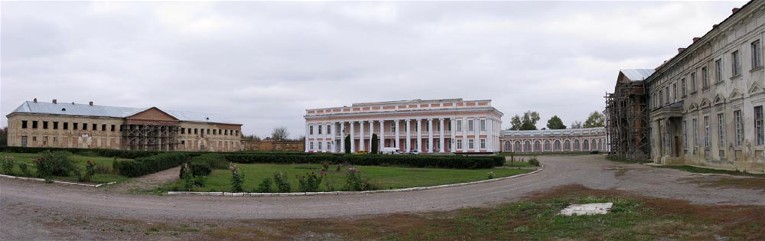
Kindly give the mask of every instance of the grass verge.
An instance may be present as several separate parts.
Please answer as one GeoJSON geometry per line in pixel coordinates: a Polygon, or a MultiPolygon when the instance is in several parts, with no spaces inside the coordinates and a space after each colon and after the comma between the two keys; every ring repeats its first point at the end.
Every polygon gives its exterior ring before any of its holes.
{"type": "MultiPolygon", "coordinates": [[[[69,155],[69,158],[74,161],[75,165],[84,173],[86,169],[87,160],[91,160],[95,163],[97,168],[96,173],[91,179],[91,183],[106,183],[115,181],[120,182],[128,179],[129,178],[116,174],[112,168],[112,164],[115,158],[111,157],[90,156],[78,155],[69,155]]],[[[15,164],[12,175],[17,176],[23,176],[18,163],[23,162],[27,164],[30,173],[32,177],[36,177],[37,172],[34,162],[34,160],[38,158],[42,155],[38,153],[16,153],[0,152],[0,157],[10,156],[14,158],[15,164]]],[[[58,176],[53,178],[55,180],[77,182],[77,178],[73,176],[58,176]]]]}

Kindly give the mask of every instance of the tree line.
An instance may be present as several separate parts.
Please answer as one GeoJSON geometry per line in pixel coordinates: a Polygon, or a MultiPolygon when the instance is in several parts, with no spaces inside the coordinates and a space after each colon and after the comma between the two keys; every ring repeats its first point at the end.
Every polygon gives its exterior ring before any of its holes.
{"type": "MultiPolygon", "coordinates": [[[[531,111],[529,110],[521,116],[517,114],[511,118],[509,130],[536,130],[538,129],[536,125],[540,119],[539,114],[535,111],[531,111]]],[[[597,111],[593,111],[585,121],[583,124],[581,121],[574,121],[571,125],[571,129],[603,127],[605,123],[605,116],[601,113],[597,111]]],[[[566,129],[567,127],[556,114],[547,121],[547,129],[566,129]]]]}

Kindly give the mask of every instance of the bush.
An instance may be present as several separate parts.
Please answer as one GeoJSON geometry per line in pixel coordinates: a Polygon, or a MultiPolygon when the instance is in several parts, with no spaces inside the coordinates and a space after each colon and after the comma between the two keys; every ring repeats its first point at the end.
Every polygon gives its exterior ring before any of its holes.
{"type": "Polygon", "coordinates": [[[20,162],[19,164],[19,168],[21,171],[21,175],[24,176],[28,177],[31,176],[31,173],[26,162],[20,162]]]}
{"type": "Polygon", "coordinates": [[[286,193],[291,192],[291,185],[287,179],[287,176],[283,173],[279,172],[279,173],[274,174],[274,182],[276,186],[278,192],[286,193]]]}
{"type": "Polygon", "coordinates": [[[86,172],[81,181],[88,182],[90,182],[92,178],[96,171],[96,164],[90,160],[88,160],[86,164],[86,172]]]}
{"type": "Polygon", "coordinates": [[[258,193],[270,193],[271,191],[272,182],[270,178],[264,178],[258,186],[254,191],[258,193]]]}
{"type": "Polygon", "coordinates": [[[349,191],[359,191],[374,190],[377,188],[367,180],[362,178],[360,172],[354,167],[349,167],[348,172],[346,175],[346,189],[349,191]]]}
{"type": "Polygon", "coordinates": [[[29,153],[40,153],[48,151],[54,152],[65,151],[73,154],[77,154],[87,156],[119,157],[120,158],[132,159],[146,157],[155,155],[161,153],[154,151],[135,151],[125,150],[103,149],[91,149],[69,148],[50,148],[28,147],[0,147],[0,152],[29,153]]]}
{"type": "Polygon", "coordinates": [[[485,169],[504,165],[505,161],[503,156],[440,156],[418,155],[348,155],[326,154],[284,153],[234,153],[224,155],[228,161],[236,163],[268,163],[285,164],[302,163],[319,164],[323,162],[340,163],[348,162],[354,165],[395,166],[420,167],[446,168],[461,169],[485,169]]]}
{"type": "Polygon", "coordinates": [[[191,156],[191,154],[185,153],[175,153],[169,152],[167,153],[163,153],[148,157],[139,158],[134,160],[118,160],[113,163],[113,168],[118,171],[119,174],[128,177],[136,177],[157,172],[178,166],[187,161],[191,156]]]}
{"type": "Polygon", "coordinates": [[[308,173],[304,176],[298,176],[299,186],[300,191],[303,192],[314,192],[318,191],[319,188],[323,178],[323,175],[317,175],[313,172],[309,172],[311,173],[308,173]]]}
{"type": "Polygon", "coordinates": [[[224,155],[217,153],[207,153],[209,154],[204,154],[197,156],[192,159],[192,162],[197,161],[204,162],[208,163],[209,167],[213,169],[225,169],[229,168],[229,162],[224,155]]]}
{"type": "Polygon", "coordinates": [[[243,186],[244,178],[242,173],[240,173],[238,167],[235,165],[231,165],[230,170],[231,168],[232,176],[232,192],[243,192],[243,186]]]}
{"type": "Polygon", "coordinates": [[[37,176],[44,178],[48,178],[52,176],[69,176],[69,173],[73,171],[80,171],[75,168],[74,162],[68,157],[72,154],[68,152],[54,152],[46,151],[42,153],[41,157],[35,160],[35,164],[37,171],[37,176]]]}
{"type": "Polygon", "coordinates": [[[540,162],[537,160],[536,156],[532,156],[529,160],[528,163],[534,166],[540,166],[540,162]]]}
{"type": "Polygon", "coordinates": [[[3,173],[9,175],[13,175],[13,169],[15,165],[15,158],[12,156],[4,156],[1,164],[3,173]]]}
{"type": "Polygon", "coordinates": [[[209,163],[203,160],[197,160],[191,159],[193,160],[189,163],[189,167],[191,172],[193,176],[206,176],[210,174],[212,170],[209,163]]]}

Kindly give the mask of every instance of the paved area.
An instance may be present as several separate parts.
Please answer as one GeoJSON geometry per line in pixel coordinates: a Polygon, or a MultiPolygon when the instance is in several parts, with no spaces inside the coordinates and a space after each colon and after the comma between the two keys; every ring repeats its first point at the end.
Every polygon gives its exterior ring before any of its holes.
{"type": "Polygon", "coordinates": [[[705,178],[699,175],[671,169],[657,168],[641,165],[610,162],[600,155],[584,155],[580,156],[540,156],[540,160],[545,166],[544,170],[533,175],[494,182],[420,191],[328,196],[257,197],[162,196],[121,194],[112,190],[49,184],[7,179],[0,179],[0,240],[39,239],[91,239],[92,233],[47,225],[51,219],[69,220],[87,225],[97,225],[88,220],[126,220],[138,222],[150,222],[160,220],[239,220],[262,219],[327,218],[407,212],[422,212],[484,206],[517,200],[532,193],[567,184],[578,184],[597,189],[618,189],[649,196],[685,200],[695,203],[765,205],[765,199],[761,190],[701,187],[696,183],[681,181],[688,178],[705,178]]]}

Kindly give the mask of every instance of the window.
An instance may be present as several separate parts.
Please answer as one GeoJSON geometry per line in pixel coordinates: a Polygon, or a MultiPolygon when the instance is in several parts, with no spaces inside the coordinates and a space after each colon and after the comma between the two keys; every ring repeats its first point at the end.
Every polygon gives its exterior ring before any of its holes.
{"type": "Polygon", "coordinates": [[[331,146],[331,142],[326,142],[326,146],[327,150],[330,150],[331,146]]]}
{"type": "Polygon", "coordinates": [[[662,106],[664,102],[663,98],[664,94],[663,96],[663,90],[660,90],[659,93],[659,98],[657,107],[661,106],[661,104],[662,106]]]}
{"type": "Polygon", "coordinates": [[[318,142],[318,149],[321,150],[323,149],[323,144],[322,146],[323,142],[318,142]]]}
{"type": "Polygon", "coordinates": [[[209,135],[210,135],[210,130],[212,129],[206,129],[206,134],[209,135]]]}
{"type": "Polygon", "coordinates": [[[732,65],[732,77],[735,77],[741,75],[739,58],[739,53],[738,51],[734,51],[731,55],[732,65]]]}
{"type": "Polygon", "coordinates": [[[82,128],[82,130],[87,130],[88,128],[88,124],[87,123],[83,123],[82,128]]]}
{"type": "Polygon", "coordinates": [[[762,106],[757,106],[755,107],[754,108],[754,121],[756,136],[756,145],[761,145],[765,144],[765,134],[763,131],[763,110],[762,106]]]}
{"type": "Polygon", "coordinates": [[[724,113],[720,113],[717,115],[718,121],[718,146],[720,147],[724,147],[725,145],[724,125],[725,121],[724,120],[724,113]]]}
{"type": "Polygon", "coordinates": [[[315,143],[311,142],[309,144],[309,149],[312,150],[314,149],[314,144],[315,143]]]}
{"type": "Polygon", "coordinates": [[[217,129],[212,129],[212,135],[217,135],[217,129]]]}
{"type": "Polygon", "coordinates": [[[696,77],[695,72],[692,72],[691,74],[690,72],[691,89],[691,93],[692,93],[696,92],[697,88],[696,81],[696,77]]]}
{"type": "Polygon", "coordinates": [[[682,96],[685,97],[687,94],[687,90],[686,79],[684,78],[681,79],[682,96]]]}
{"type": "Polygon", "coordinates": [[[704,142],[705,148],[709,148],[710,146],[710,129],[709,116],[704,116],[704,126],[705,130],[704,137],[704,142]]]}
{"type": "Polygon", "coordinates": [[[327,125],[326,128],[327,131],[326,131],[328,135],[331,134],[332,134],[331,131],[331,126],[329,125],[327,125]]]}
{"type": "Polygon", "coordinates": [[[702,67],[701,69],[702,81],[703,89],[708,89],[709,87],[709,83],[707,67],[702,67]]]}
{"type": "Polygon", "coordinates": [[[309,135],[313,135],[313,126],[311,126],[313,125],[309,126],[309,135]]]}
{"type": "Polygon", "coordinates": [[[480,139],[480,148],[482,149],[486,149],[486,139],[480,139]]]}
{"type": "Polygon", "coordinates": [[[113,133],[115,130],[115,125],[111,125],[111,129],[110,129],[113,133]]]}
{"type": "Polygon", "coordinates": [[[715,77],[717,82],[721,82],[723,81],[722,76],[722,59],[717,59],[715,62],[715,77]]]}
{"type": "Polygon", "coordinates": [[[688,144],[687,124],[687,121],[685,120],[683,120],[682,124],[683,136],[683,140],[684,152],[687,153],[688,146],[689,142],[688,144]]]}
{"type": "Polygon", "coordinates": [[[93,123],[95,124],[92,124],[92,130],[95,131],[97,130],[97,124],[93,123]]]}
{"type": "Polygon", "coordinates": [[[457,139],[456,142],[456,147],[457,149],[461,149],[463,148],[462,145],[462,141],[461,139],[457,139]]]}
{"type": "Polygon", "coordinates": [[[73,130],[77,130],[78,128],[78,123],[73,123],[73,130]]]}
{"type": "Polygon", "coordinates": [[[751,43],[752,67],[752,69],[754,69],[759,68],[763,66],[761,55],[762,55],[761,49],[760,40],[757,40],[751,43]]]}
{"type": "Polygon", "coordinates": [[[481,119],[480,122],[480,127],[481,129],[479,130],[483,131],[486,131],[486,121],[485,119],[481,119]]]}
{"type": "Polygon", "coordinates": [[[474,122],[471,118],[469,121],[468,119],[468,131],[474,131],[474,122]]]}
{"type": "Polygon", "coordinates": [[[322,125],[318,125],[317,128],[318,126],[318,134],[321,135],[322,133],[322,128],[323,130],[322,125]]]}
{"type": "Polygon", "coordinates": [[[20,125],[22,125],[22,129],[26,129],[27,128],[27,124],[28,125],[26,120],[22,120],[22,124],[20,125]]]}
{"type": "Polygon", "coordinates": [[[741,119],[741,112],[742,111],[738,110],[733,112],[734,116],[734,121],[736,133],[736,137],[735,142],[736,146],[738,146],[742,144],[743,140],[743,127],[741,119]]]}
{"type": "Polygon", "coordinates": [[[68,130],[68,122],[63,122],[63,128],[64,130],[68,130]]]}
{"type": "Polygon", "coordinates": [[[43,121],[43,129],[48,129],[48,121],[43,121]]]}
{"type": "Polygon", "coordinates": [[[677,96],[678,98],[677,93],[677,84],[675,83],[673,83],[672,88],[673,88],[672,95],[673,99],[678,99],[677,96]]]}
{"type": "Polygon", "coordinates": [[[462,131],[462,120],[458,120],[460,119],[456,120],[456,131],[462,131]]]}
{"type": "Polygon", "coordinates": [[[669,87],[670,86],[665,87],[665,100],[666,100],[665,104],[667,104],[671,102],[670,98],[670,94],[669,87]]]}
{"type": "Polygon", "coordinates": [[[58,129],[58,123],[60,122],[55,122],[54,120],[53,124],[53,128],[54,130],[58,129]]]}
{"type": "Polygon", "coordinates": [[[198,134],[198,130],[196,127],[194,130],[194,134],[198,134]]]}
{"type": "Polygon", "coordinates": [[[106,124],[102,124],[102,129],[100,130],[105,131],[106,131],[107,127],[107,125],[106,124]]]}
{"type": "MultiPolygon", "coordinates": [[[[181,134],[185,134],[185,128],[181,128],[181,134]]],[[[112,125],[112,131],[114,131],[114,125],[112,125]]]]}
{"type": "Polygon", "coordinates": [[[474,149],[474,139],[468,139],[468,149],[474,149]]]}
{"type": "Polygon", "coordinates": [[[38,127],[38,121],[32,121],[32,127],[33,129],[37,129],[38,127]]]}
{"type": "Polygon", "coordinates": [[[698,145],[698,126],[697,119],[694,118],[692,121],[692,125],[693,141],[694,146],[698,145]]]}

